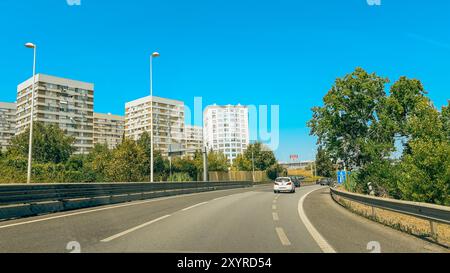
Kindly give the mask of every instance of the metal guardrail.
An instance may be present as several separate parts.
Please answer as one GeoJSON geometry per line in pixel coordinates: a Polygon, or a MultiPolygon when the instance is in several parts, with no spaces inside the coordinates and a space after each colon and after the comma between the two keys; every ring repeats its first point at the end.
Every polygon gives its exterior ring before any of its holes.
{"type": "Polygon", "coordinates": [[[443,206],[425,203],[414,202],[390,199],[376,197],[346,192],[332,188],[330,188],[330,192],[334,200],[334,195],[338,196],[369,206],[387,210],[411,216],[427,220],[431,222],[437,222],[446,224],[450,224],[450,207],[443,206]]]}
{"type": "Polygon", "coordinates": [[[10,184],[0,185],[0,206],[4,205],[33,203],[49,201],[63,201],[71,199],[84,198],[90,198],[104,196],[111,196],[129,194],[137,194],[151,192],[156,192],[192,190],[213,190],[250,187],[253,185],[252,182],[239,181],[237,182],[181,182],[159,183],[92,183],[48,184],[34,184],[28,185],[10,184]]]}

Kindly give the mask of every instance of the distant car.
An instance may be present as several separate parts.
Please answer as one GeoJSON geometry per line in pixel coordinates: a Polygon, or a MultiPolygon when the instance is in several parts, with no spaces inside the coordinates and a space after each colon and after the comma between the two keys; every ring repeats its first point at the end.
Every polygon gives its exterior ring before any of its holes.
{"type": "Polygon", "coordinates": [[[301,180],[298,176],[295,176],[291,177],[291,178],[295,186],[295,187],[299,188],[297,187],[301,187],[301,180]]]}
{"type": "Polygon", "coordinates": [[[323,178],[319,180],[318,183],[319,184],[323,186],[330,186],[332,183],[332,179],[330,178],[323,178]]]}
{"type": "Polygon", "coordinates": [[[295,185],[290,177],[280,177],[276,179],[274,183],[274,193],[286,192],[295,193],[296,189],[295,185]]]}

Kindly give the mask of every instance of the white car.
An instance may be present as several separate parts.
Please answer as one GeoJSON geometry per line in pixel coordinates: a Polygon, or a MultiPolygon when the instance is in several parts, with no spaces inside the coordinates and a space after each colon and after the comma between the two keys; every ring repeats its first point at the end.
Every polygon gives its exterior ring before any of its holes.
{"type": "Polygon", "coordinates": [[[276,179],[274,183],[274,193],[286,192],[295,193],[296,188],[294,183],[293,182],[290,177],[280,177],[276,179]]]}

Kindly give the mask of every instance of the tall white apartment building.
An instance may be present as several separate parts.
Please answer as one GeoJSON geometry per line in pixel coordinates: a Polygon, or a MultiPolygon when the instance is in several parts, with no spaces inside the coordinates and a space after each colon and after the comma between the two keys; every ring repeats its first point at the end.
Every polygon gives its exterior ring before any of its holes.
{"type": "MultiPolygon", "coordinates": [[[[38,74],[36,77],[36,83],[34,111],[34,116],[33,121],[37,121],[46,124],[55,124],[67,134],[75,138],[74,146],[77,154],[84,154],[89,152],[93,147],[93,116],[94,94],[94,84],[46,75],[38,74]]],[[[31,78],[18,85],[17,92],[16,135],[24,132],[29,126],[31,110],[31,94],[33,82],[33,78],[31,78]]]]}
{"type": "Polygon", "coordinates": [[[207,107],[204,112],[204,139],[206,147],[215,151],[223,152],[232,163],[237,156],[245,151],[249,143],[248,107],[240,105],[231,105],[223,106],[213,105],[207,107]]]}
{"type": "Polygon", "coordinates": [[[144,132],[150,132],[152,120],[151,111],[151,105],[153,105],[153,127],[154,149],[156,151],[160,151],[164,156],[168,156],[169,147],[175,147],[178,149],[184,145],[184,126],[185,128],[184,102],[155,96],[149,96],[126,103],[125,108],[125,137],[138,140],[144,132]]]}
{"type": "Polygon", "coordinates": [[[5,151],[9,145],[9,142],[15,134],[16,110],[16,103],[10,103],[0,102],[0,150],[5,151]]]}
{"type": "Polygon", "coordinates": [[[203,145],[203,129],[201,126],[185,125],[185,142],[184,146],[186,150],[187,150],[186,155],[190,156],[194,155],[196,151],[202,151],[203,145]]]}
{"type": "Polygon", "coordinates": [[[98,113],[94,113],[94,133],[93,140],[94,144],[106,144],[109,149],[114,149],[117,145],[121,143],[123,138],[125,125],[125,119],[123,116],[113,115],[109,113],[108,114],[98,113]]]}

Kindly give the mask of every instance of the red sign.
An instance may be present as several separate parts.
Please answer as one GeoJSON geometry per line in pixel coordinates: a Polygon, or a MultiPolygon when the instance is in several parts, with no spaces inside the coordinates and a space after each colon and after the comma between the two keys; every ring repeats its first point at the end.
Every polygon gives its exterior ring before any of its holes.
{"type": "Polygon", "coordinates": [[[294,161],[299,159],[299,156],[297,155],[290,155],[290,159],[294,161]]]}

